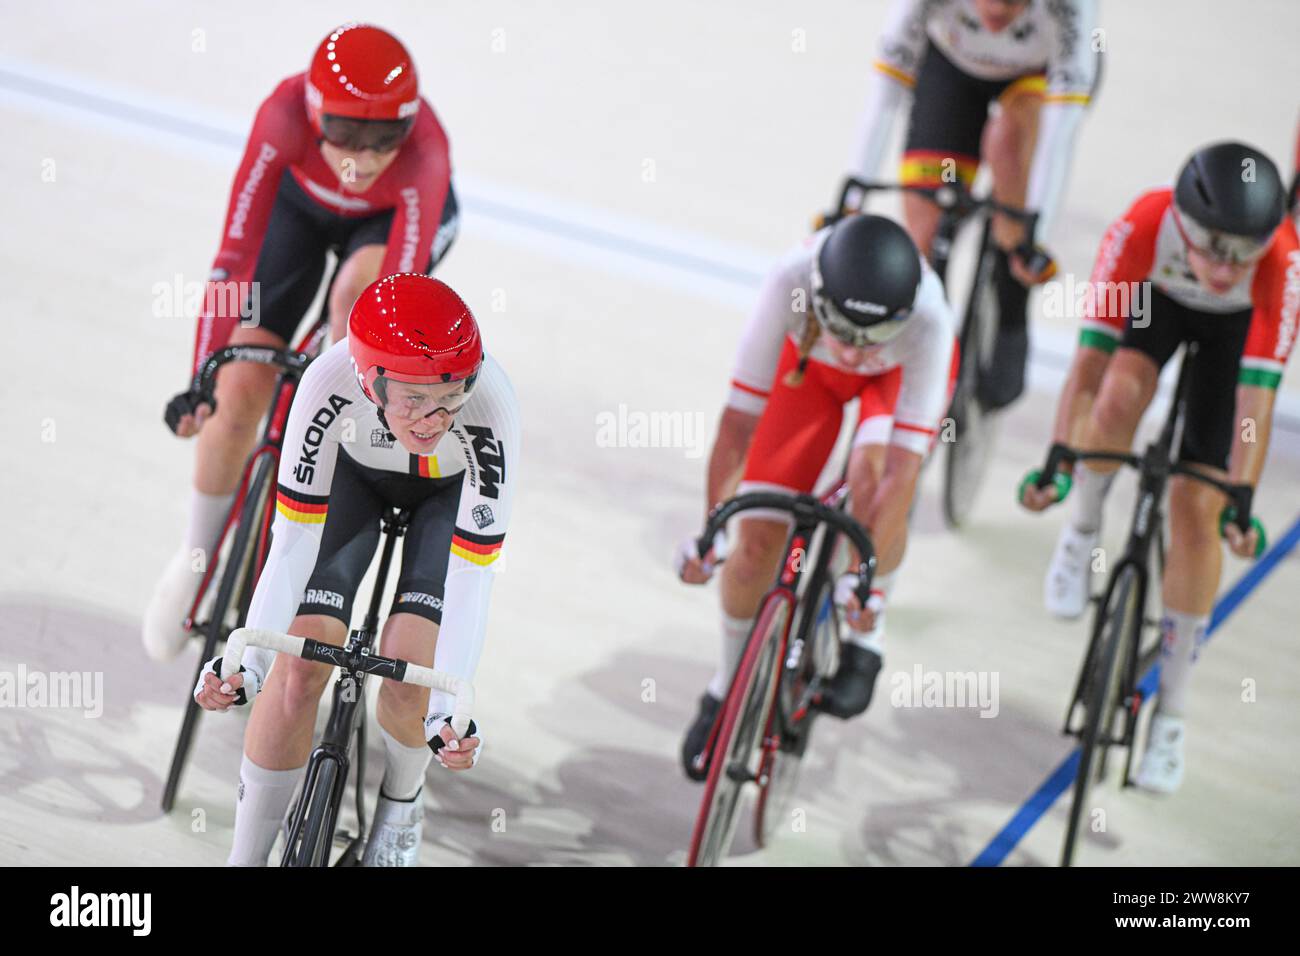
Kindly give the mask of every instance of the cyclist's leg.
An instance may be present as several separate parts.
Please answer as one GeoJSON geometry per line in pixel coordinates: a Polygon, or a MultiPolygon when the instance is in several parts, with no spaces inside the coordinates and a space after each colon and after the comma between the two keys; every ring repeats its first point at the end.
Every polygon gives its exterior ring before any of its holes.
{"type": "MultiPolygon", "coordinates": [[[[291,338],[318,289],[323,275],[328,241],[322,221],[305,204],[309,203],[289,174],[284,174],[262,242],[254,275],[260,303],[254,324],[235,329],[231,344],[260,344],[283,348],[291,338]]],[[[218,371],[216,388],[217,410],[199,434],[194,488],[208,494],[227,494],[235,489],[245,460],[257,439],[259,422],[267,411],[277,373],[272,367],[235,362],[218,371]]]]}
{"type": "MultiPolygon", "coordinates": [[[[144,643],[151,656],[167,660],[181,649],[188,634],[180,627],[208,560],[196,561],[216,544],[246,460],[257,440],[259,424],[271,401],[277,372],[272,367],[236,362],[224,366],[216,376],[217,411],[198,434],[188,522],[181,546],[160,578],[144,616],[144,643]]],[[[258,309],[252,325],[235,327],[229,344],[284,347],[315,293],[324,267],[325,240],[314,223],[295,201],[292,177],[284,176],[268,223],[254,277],[258,291],[258,309]]]]}
{"type": "MultiPolygon", "coordinates": [[[[844,405],[860,389],[861,377],[840,372],[811,360],[800,385],[786,383],[786,374],[798,364],[797,348],[787,341],[774,380],[771,395],[754,432],[739,491],[772,490],[794,493],[810,491],[836,443],[844,405]]],[[[759,510],[739,519],[735,541],[722,568],[721,587],[725,660],[710,685],[710,693],[718,698],[725,692],[762,596],[770,589],[789,533],[789,518],[783,514],[765,515],[759,510]]]]}
{"type": "MultiPolygon", "coordinates": [[[[936,48],[929,46],[917,74],[901,166],[901,181],[908,184],[934,186],[959,180],[969,188],[978,170],[981,131],[986,120],[988,104],[998,87],[964,74],[936,48]]],[[[903,217],[909,233],[922,252],[927,255],[939,220],[939,209],[917,195],[903,194],[903,217]]]]}
{"type": "MultiPolygon", "coordinates": [[[[326,665],[283,656],[277,657],[253,706],[246,731],[241,774],[241,794],[236,813],[234,841],[230,858],[231,865],[264,865],[310,752],[317,705],[333,669],[326,665]]],[[[289,629],[291,633],[337,645],[344,643],[356,590],[371,561],[379,536],[378,520],[384,505],[345,453],[340,453],[331,489],[329,511],[315,568],[305,590],[304,600],[289,629]]]]}
{"type": "MultiPolygon", "coordinates": [[[[479,621],[486,615],[490,577],[475,570],[467,574],[474,582],[468,589],[456,587],[467,563],[450,555],[463,483],[462,475],[442,480],[403,476],[386,480],[384,489],[390,503],[413,508],[403,547],[403,560],[382,638],[381,652],[387,656],[462,673],[472,673],[481,649],[479,621]],[[449,594],[456,610],[443,647],[439,647],[444,603],[449,594]]],[[[430,690],[416,685],[384,681],[378,693],[377,718],[385,752],[385,768],[373,827],[362,862],[368,866],[416,865],[422,830],[423,802],[419,796],[432,753],[426,742],[424,718],[430,711],[430,690]]],[[[440,691],[434,701],[434,710],[449,714],[452,705],[440,691]]]]}
{"type": "MultiPolygon", "coordinates": [[[[1023,393],[1028,350],[1028,311],[1029,289],[1012,274],[1009,251],[1017,247],[1025,238],[1023,225],[996,214],[992,221],[993,260],[992,281],[998,304],[998,334],[989,374],[981,379],[981,399],[989,408],[1003,408],[1023,393]]],[[[992,194],[999,202],[1018,207],[1024,206],[1046,78],[1040,74],[1020,78],[1009,86],[998,99],[996,113],[985,129],[982,144],[982,157],[989,165],[993,182],[992,194]]]]}
{"type": "MultiPolygon", "coordinates": [[[[1121,345],[1109,359],[1078,439],[1078,446],[1090,450],[1129,452],[1136,429],[1157,387],[1160,369],[1179,344],[1177,318],[1170,309],[1163,309],[1158,321],[1152,321],[1143,329],[1133,329],[1131,322],[1121,345]]],[[[1044,603],[1050,614],[1071,620],[1083,614],[1088,604],[1096,549],[1099,541],[1104,502],[1119,464],[1079,462],[1074,469],[1074,512],[1060,533],[1044,578],[1044,603]]]]}
{"type": "MultiPolygon", "coordinates": [[[[1222,547],[1218,531],[1218,517],[1226,501],[1221,491],[1178,475],[1171,480],[1168,503],[1170,538],[1163,587],[1162,647],[1159,695],[1138,780],[1145,788],[1168,793],[1178,789],[1183,773],[1183,717],[1186,711],[1192,666],[1207,635],[1211,611],[1221,575],[1222,547]]],[[[1239,363],[1251,319],[1250,311],[1229,315],[1200,315],[1189,319],[1190,333],[1201,343],[1189,372],[1187,408],[1179,459],[1225,481],[1235,436],[1234,414],[1239,363]]]]}

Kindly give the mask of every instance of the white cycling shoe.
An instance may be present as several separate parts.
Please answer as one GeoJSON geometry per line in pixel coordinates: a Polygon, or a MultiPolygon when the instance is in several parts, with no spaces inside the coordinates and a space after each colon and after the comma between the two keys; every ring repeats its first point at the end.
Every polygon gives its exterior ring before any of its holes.
{"type": "Polygon", "coordinates": [[[1184,749],[1185,731],[1183,718],[1158,713],[1153,715],[1149,729],[1147,745],[1136,779],[1137,785],[1146,790],[1158,793],[1169,794],[1175,792],[1182,782],[1184,771],[1184,749]]]}
{"type": "Polygon", "coordinates": [[[397,801],[380,795],[375,811],[372,827],[361,865],[368,867],[418,867],[419,850],[422,838],[422,825],[424,810],[421,790],[412,801],[397,801]]]}
{"type": "Polygon", "coordinates": [[[143,617],[142,641],[148,656],[155,661],[166,662],[175,658],[193,634],[182,626],[203,575],[193,570],[193,562],[189,549],[182,549],[173,556],[156,585],[143,617]]]}
{"type": "Polygon", "coordinates": [[[1066,619],[1076,619],[1086,611],[1090,597],[1093,553],[1099,541],[1099,532],[1080,532],[1068,523],[1062,530],[1044,580],[1044,605],[1053,616],[1066,619]]]}

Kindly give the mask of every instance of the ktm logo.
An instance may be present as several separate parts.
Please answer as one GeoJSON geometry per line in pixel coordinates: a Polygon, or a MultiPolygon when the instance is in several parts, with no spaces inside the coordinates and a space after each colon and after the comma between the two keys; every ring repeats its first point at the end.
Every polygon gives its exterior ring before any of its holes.
{"type": "Polygon", "coordinates": [[[480,491],[483,496],[495,499],[499,497],[498,484],[505,479],[504,451],[498,441],[494,439],[490,428],[475,426],[466,426],[465,430],[473,437],[472,449],[480,470],[480,491]]]}

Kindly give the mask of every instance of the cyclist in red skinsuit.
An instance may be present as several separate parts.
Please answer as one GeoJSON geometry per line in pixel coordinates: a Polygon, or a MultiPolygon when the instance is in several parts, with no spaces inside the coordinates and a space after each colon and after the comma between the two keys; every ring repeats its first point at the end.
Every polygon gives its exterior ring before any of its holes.
{"type": "MultiPolygon", "coordinates": [[[[399,272],[430,272],[455,236],[457,206],[451,184],[448,139],[431,106],[420,95],[411,56],[396,38],[375,26],[348,24],[322,40],[309,71],[286,78],[260,106],[232,187],[221,241],[199,316],[191,372],[214,351],[230,343],[285,348],[318,291],[331,250],[339,262],[325,301],[334,341],[345,337],[347,316],[359,292],[381,276],[399,272]]],[[[231,363],[217,375],[215,410],[184,392],[168,405],[167,422],[181,437],[199,435],[189,521],[183,544],[166,569],[144,617],[144,644],[151,657],[164,660],[176,655],[189,635],[181,626],[206,563],[205,554],[217,541],[244,463],[254,444],[274,387],[275,369],[250,363],[231,363]]]]}

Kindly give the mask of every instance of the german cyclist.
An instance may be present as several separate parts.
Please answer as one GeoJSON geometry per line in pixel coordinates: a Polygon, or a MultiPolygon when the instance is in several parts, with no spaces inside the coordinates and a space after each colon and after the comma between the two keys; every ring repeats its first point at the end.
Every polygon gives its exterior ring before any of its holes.
{"type": "MultiPolygon", "coordinates": [[[[981,377],[981,402],[991,410],[1007,406],[1022,393],[1028,346],[1027,315],[1029,287],[1048,277],[1031,271],[1028,261],[1034,247],[1045,243],[1066,183],[1075,136],[1098,79],[1096,0],[895,0],[889,11],[869,85],[852,166],[854,173],[869,180],[878,174],[897,114],[910,94],[911,101],[901,169],[901,182],[928,187],[956,181],[970,188],[982,160],[991,171],[993,199],[1038,213],[1034,234],[1027,235],[1022,224],[995,214],[992,225],[997,254],[992,277],[1001,316],[990,375],[981,377]]],[[[903,194],[903,218],[913,239],[927,255],[939,221],[939,208],[916,194],[903,194]]]]}
{"type": "MultiPolygon", "coordinates": [[[[432,108],[419,94],[415,65],[400,40],[378,27],[347,23],[322,40],[307,72],[286,78],[260,106],[233,184],[222,237],[199,318],[190,374],[214,351],[230,343],[285,348],[317,293],[331,249],[340,263],[326,302],[334,341],[343,337],[350,308],[361,291],[384,274],[432,270],[455,236],[458,210],[451,186],[448,140],[432,108]]],[[[198,437],[188,522],[181,545],[159,580],[144,617],[143,640],[149,656],[164,661],[177,655],[190,633],[181,626],[201,579],[207,553],[220,534],[245,462],[257,438],[259,423],[270,402],[277,372],[273,367],[235,361],[217,372],[215,409],[183,391],[169,402],[165,418],[177,435],[198,437]]]]}
{"type": "MultiPolygon", "coordinates": [[[[504,370],[483,350],[476,321],[465,303],[445,284],[421,274],[396,274],[370,285],[351,309],[347,339],[335,344],[306,370],[290,413],[279,477],[273,543],[250,606],[248,624],[342,646],[347,634],[354,597],[380,540],[380,516],[388,506],[412,509],[395,594],[381,637],[381,652],[471,680],[483,648],[491,587],[517,488],[520,438],[516,397],[504,370]]],[[[198,704],[212,711],[256,702],[247,724],[230,864],[264,865],[308,758],[319,699],[332,670],[325,665],[285,656],[269,667],[271,653],[249,650],[243,670],[223,685],[213,671],[220,659],[207,663],[194,694],[198,704]]],[[[418,857],[423,811],[420,794],[426,768],[434,755],[448,769],[467,770],[479,753],[476,735],[457,742],[449,724],[452,700],[442,693],[384,680],[378,694],[378,718],[386,752],[386,767],[364,865],[414,865],[418,857]]]]}

